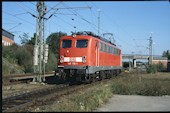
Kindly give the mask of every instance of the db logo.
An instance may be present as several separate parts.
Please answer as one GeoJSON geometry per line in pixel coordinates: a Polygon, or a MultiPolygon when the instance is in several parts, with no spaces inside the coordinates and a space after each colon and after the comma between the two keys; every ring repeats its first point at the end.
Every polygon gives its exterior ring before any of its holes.
{"type": "Polygon", "coordinates": [[[74,57],[70,58],[71,63],[72,62],[75,62],[77,60],[75,59],[77,58],[74,57]]]}

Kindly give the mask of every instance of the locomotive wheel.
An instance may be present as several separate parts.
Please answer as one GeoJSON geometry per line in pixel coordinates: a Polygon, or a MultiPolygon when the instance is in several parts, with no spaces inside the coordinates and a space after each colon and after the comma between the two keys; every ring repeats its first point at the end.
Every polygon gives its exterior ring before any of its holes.
{"type": "Polygon", "coordinates": [[[112,73],[112,77],[115,76],[115,70],[112,70],[111,75],[112,73]]]}
{"type": "Polygon", "coordinates": [[[121,74],[121,68],[119,71],[119,74],[121,74]]]}
{"type": "Polygon", "coordinates": [[[106,71],[106,79],[110,79],[111,78],[111,74],[110,71],[106,71]]]}
{"type": "Polygon", "coordinates": [[[97,81],[96,74],[92,74],[92,82],[96,82],[97,81]]]}
{"type": "Polygon", "coordinates": [[[105,79],[105,75],[104,71],[101,71],[99,76],[99,80],[104,80],[105,79]]]}
{"type": "Polygon", "coordinates": [[[120,73],[120,70],[115,70],[115,71],[117,77],[120,73]]]}
{"type": "Polygon", "coordinates": [[[110,78],[114,77],[113,76],[113,73],[111,69],[110,71],[110,78]]]}
{"type": "Polygon", "coordinates": [[[117,70],[115,70],[115,76],[119,75],[118,74],[117,70]]]}
{"type": "Polygon", "coordinates": [[[85,83],[90,83],[91,82],[91,78],[90,75],[86,74],[85,77],[85,83]]]}
{"type": "Polygon", "coordinates": [[[107,78],[110,79],[111,77],[111,75],[110,70],[107,74],[107,78]]]}

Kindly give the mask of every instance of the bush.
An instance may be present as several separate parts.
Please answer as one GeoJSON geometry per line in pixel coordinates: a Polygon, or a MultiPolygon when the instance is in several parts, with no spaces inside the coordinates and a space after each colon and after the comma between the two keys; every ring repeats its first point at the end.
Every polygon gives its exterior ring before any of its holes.
{"type": "Polygon", "coordinates": [[[164,66],[160,61],[156,66],[157,67],[157,71],[160,72],[166,70],[164,66]]]}
{"type": "Polygon", "coordinates": [[[15,46],[3,46],[2,49],[2,57],[6,58],[6,60],[7,58],[9,62],[16,63],[17,61],[16,56],[16,52],[15,48],[12,48],[15,46]]]}
{"type": "Polygon", "coordinates": [[[153,73],[165,71],[166,69],[162,63],[160,61],[158,64],[154,64],[152,65],[146,66],[146,69],[147,73],[153,73]]]}
{"type": "Polygon", "coordinates": [[[146,68],[147,73],[156,73],[157,71],[157,66],[155,65],[150,65],[147,67],[146,68]]]}
{"type": "Polygon", "coordinates": [[[3,75],[5,75],[10,74],[10,70],[8,65],[6,64],[8,63],[3,62],[2,64],[2,68],[3,72],[2,70],[3,75]]]}
{"type": "Polygon", "coordinates": [[[24,67],[24,71],[25,73],[29,73],[33,72],[33,62],[32,64],[33,60],[32,62],[33,58],[32,60],[33,56],[32,58],[32,53],[29,52],[25,46],[23,46],[17,50],[17,55],[18,63],[19,65],[24,67]]]}
{"type": "Polygon", "coordinates": [[[50,51],[49,52],[48,60],[45,66],[45,71],[47,72],[54,71],[57,65],[57,59],[54,53],[50,51]]]}

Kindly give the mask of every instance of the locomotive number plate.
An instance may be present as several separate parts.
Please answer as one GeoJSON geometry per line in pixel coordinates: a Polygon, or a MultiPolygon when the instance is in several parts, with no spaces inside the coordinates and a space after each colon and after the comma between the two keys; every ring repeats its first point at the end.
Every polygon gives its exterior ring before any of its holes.
{"type": "Polygon", "coordinates": [[[76,62],[76,58],[75,57],[71,57],[70,60],[72,62],[76,62]]]}

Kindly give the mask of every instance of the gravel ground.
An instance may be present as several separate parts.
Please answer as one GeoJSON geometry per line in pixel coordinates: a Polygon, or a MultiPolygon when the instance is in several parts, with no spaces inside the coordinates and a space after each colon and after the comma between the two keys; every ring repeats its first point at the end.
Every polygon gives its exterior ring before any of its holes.
{"type": "Polygon", "coordinates": [[[109,101],[107,103],[96,110],[94,111],[170,111],[170,96],[145,96],[129,95],[113,95],[113,97],[109,99],[109,101]]]}
{"type": "Polygon", "coordinates": [[[35,90],[42,88],[44,88],[48,87],[52,85],[55,85],[60,84],[61,81],[57,79],[53,76],[49,77],[46,77],[46,81],[45,85],[44,83],[39,84],[38,82],[37,84],[31,83],[22,83],[11,85],[13,84],[7,85],[2,85],[2,98],[7,98],[5,97],[17,95],[23,93],[25,93],[35,90]]]}
{"type": "Polygon", "coordinates": [[[23,93],[25,93],[35,90],[42,88],[48,87],[50,85],[40,84],[34,84],[23,83],[19,84],[11,85],[3,86],[2,89],[2,98],[7,98],[5,97],[17,95],[23,93]]]}

